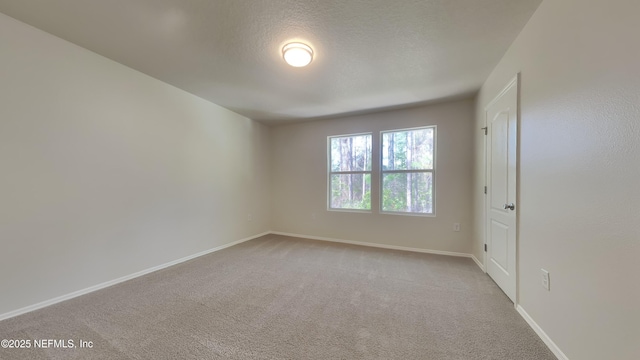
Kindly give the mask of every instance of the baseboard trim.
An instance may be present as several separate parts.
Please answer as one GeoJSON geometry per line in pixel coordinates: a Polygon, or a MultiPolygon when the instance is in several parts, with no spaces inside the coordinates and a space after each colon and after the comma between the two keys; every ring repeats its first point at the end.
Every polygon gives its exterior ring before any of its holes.
{"type": "Polygon", "coordinates": [[[481,270],[485,273],[486,273],[486,271],[485,266],[474,256],[476,255],[471,254],[471,256],[470,256],[472,259],[481,270]]]}
{"type": "MultiPolygon", "coordinates": [[[[242,239],[175,260],[125,276],[70,293],[2,314],[0,314],[0,321],[14,317],[53,305],[60,302],[64,301],[99,290],[184,262],[248,241],[270,234],[295,237],[316,240],[379,248],[415,252],[451,256],[471,258],[482,271],[486,271],[484,265],[472,254],[398,246],[340,239],[274,231],[268,231],[263,233],[242,239]]],[[[516,310],[536,333],[559,360],[570,360],[538,324],[533,319],[524,309],[521,305],[516,305],[516,310]]]]}
{"type": "Polygon", "coordinates": [[[518,312],[536,333],[559,360],[569,360],[568,358],[553,341],[544,331],[522,307],[521,305],[517,305],[516,309],[518,312]]]}
{"type": "Polygon", "coordinates": [[[128,275],[83,289],[47,300],[9,312],[0,315],[0,321],[24,314],[33,311],[64,301],[99,290],[151,273],[187,261],[245,242],[268,234],[271,232],[265,232],[260,234],[249,237],[226,244],[216,247],[191,255],[150,268],[128,275]]]}
{"type": "MultiPolygon", "coordinates": [[[[324,237],[290,233],[275,231],[271,231],[270,234],[278,235],[302,238],[313,240],[317,240],[355,245],[388,249],[405,251],[425,253],[450,256],[461,257],[474,258],[472,254],[435,250],[400,246],[365,242],[355,241],[324,237]]],[[[477,260],[475,260],[477,264],[477,260]]]]}

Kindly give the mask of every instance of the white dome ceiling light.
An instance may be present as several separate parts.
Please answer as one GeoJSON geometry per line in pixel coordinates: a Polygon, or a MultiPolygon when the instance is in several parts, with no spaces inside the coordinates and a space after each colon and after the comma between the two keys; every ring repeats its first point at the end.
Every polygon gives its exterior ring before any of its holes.
{"type": "Polygon", "coordinates": [[[282,51],[284,59],[288,64],[294,67],[303,67],[308,65],[312,61],[313,57],[313,50],[308,45],[301,43],[289,43],[283,47],[282,51]]]}

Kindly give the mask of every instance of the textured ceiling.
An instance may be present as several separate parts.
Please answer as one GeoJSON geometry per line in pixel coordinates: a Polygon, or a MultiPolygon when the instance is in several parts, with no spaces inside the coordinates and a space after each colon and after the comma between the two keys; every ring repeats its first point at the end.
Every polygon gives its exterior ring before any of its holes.
{"type": "Polygon", "coordinates": [[[473,94],[478,89],[542,0],[200,0],[0,0],[1,12],[246,116],[267,123],[277,123],[428,102],[473,94]],[[281,47],[292,40],[300,40],[312,46],[315,52],[314,61],[306,68],[294,68],[283,63],[281,47]]]}

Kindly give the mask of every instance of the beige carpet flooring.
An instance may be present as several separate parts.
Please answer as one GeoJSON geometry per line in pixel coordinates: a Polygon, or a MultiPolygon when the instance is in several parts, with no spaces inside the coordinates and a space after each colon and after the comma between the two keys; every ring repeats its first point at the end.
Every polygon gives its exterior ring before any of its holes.
{"type": "Polygon", "coordinates": [[[0,359],[412,359],[475,359],[542,360],[555,358],[533,331],[517,313],[508,299],[490,279],[470,259],[363,247],[271,235],[263,237],[40,310],[0,322],[0,339],[72,339],[77,347],[79,340],[93,341],[93,348],[0,349],[0,359]]]}

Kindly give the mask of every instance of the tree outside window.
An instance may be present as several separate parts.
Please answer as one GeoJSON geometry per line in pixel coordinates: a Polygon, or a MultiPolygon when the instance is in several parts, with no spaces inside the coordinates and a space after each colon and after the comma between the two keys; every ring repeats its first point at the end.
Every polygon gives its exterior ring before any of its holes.
{"type": "Polygon", "coordinates": [[[425,127],[412,129],[388,131],[382,133],[381,150],[382,165],[381,170],[381,181],[382,195],[381,208],[382,212],[401,213],[433,214],[434,195],[435,149],[435,127],[425,127]]]}
{"type": "MultiPolygon", "coordinates": [[[[380,155],[380,169],[376,176],[380,181],[380,212],[391,214],[433,215],[435,198],[434,186],[435,174],[435,150],[436,126],[402,129],[381,132],[379,149],[375,149],[380,155]]],[[[371,211],[372,154],[372,133],[360,134],[332,136],[328,138],[329,155],[328,174],[329,210],[340,210],[371,211]]]]}
{"type": "Polygon", "coordinates": [[[330,194],[329,203],[329,209],[371,210],[371,168],[372,138],[371,134],[359,134],[357,135],[329,137],[329,190],[330,194]]]}

